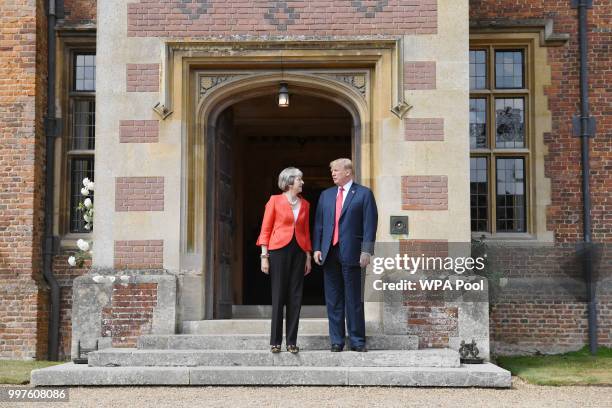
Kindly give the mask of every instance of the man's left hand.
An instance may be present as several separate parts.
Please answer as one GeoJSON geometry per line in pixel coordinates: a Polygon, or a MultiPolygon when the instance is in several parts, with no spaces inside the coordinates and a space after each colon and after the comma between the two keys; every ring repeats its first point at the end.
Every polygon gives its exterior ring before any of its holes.
{"type": "Polygon", "coordinates": [[[362,251],[360,258],[360,267],[363,268],[367,267],[370,263],[370,261],[371,255],[367,253],[363,252],[362,251]]]}

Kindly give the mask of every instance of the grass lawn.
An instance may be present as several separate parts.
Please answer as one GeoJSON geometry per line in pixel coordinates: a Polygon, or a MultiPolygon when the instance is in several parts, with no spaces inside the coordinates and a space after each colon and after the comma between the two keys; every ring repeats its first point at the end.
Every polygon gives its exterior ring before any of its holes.
{"type": "Polygon", "coordinates": [[[515,375],[531,383],[541,385],[612,385],[612,348],[599,348],[597,356],[591,356],[587,346],[579,351],[556,355],[540,356],[498,357],[497,364],[510,371],[515,375]]]}
{"type": "Polygon", "coordinates": [[[50,361],[28,361],[6,360],[0,360],[0,384],[27,384],[30,380],[30,372],[35,369],[43,368],[59,364],[65,363],[64,361],[60,362],[50,361]]]}

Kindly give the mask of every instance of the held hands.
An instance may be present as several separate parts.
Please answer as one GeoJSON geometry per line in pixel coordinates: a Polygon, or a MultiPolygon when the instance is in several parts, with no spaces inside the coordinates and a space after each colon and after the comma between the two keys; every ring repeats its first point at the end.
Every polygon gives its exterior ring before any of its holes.
{"type": "Polygon", "coordinates": [[[261,271],[266,274],[269,274],[269,259],[266,257],[262,258],[261,259],[261,271]]]}
{"type": "Polygon", "coordinates": [[[322,256],[322,255],[321,251],[315,251],[313,257],[314,255],[314,260],[317,265],[322,265],[322,260],[321,262],[322,256]]]}
{"type": "Polygon", "coordinates": [[[361,268],[364,268],[371,263],[370,262],[371,255],[367,253],[363,252],[362,252],[360,256],[360,260],[359,263],[361,268]]]}
{"type": "Polygon", "coordinates": [[[307,256],[305,264],[305,267],[304,276],[308,275],[312,270],[311,257],[310,253],[308,252],[307,251],[307,256]]]}

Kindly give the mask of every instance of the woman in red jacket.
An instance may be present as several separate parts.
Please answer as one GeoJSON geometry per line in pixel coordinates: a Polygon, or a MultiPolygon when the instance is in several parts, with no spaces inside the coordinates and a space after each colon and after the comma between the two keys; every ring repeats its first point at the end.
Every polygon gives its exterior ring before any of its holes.
{"type": "Polygon", "coordinates": [[[277,353],[281,351],[283,314],[283,309],[286,305],[286,340],[287,350],[292,353],[298,353],[299,349],[296,344],[302,298],[304,276],[311,272],[311,244],[309,224],[309,203],[299,195],[302,191],[303,182],[302,178],[303,174],[298,168],[290,167],[283,170],[279,175],[278,186],[284,193],[271,196],[265,207],[265,211],[260,234],[256,244],[261,247],[261,271],[270,275],[271,281],[272,305],[271,337],[270,342],[272,352],[277,353]]]}

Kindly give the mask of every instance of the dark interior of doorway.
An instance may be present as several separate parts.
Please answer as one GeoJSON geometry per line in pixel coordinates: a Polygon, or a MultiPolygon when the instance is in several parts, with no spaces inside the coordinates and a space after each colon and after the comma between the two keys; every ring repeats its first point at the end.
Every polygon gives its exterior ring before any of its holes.
{"type": "MultiPolygon", "coordinates": [[[[242,228],[238,235],[242,249],[240,256],[241,262],[234,263],[234,304],[253,305],[267,305],[271,304],[269,276],[260,271],[260,248],[255,245],[260,230],[265,204],[271,194],[280,194],[277,184],[278,176],[282,169],[291,166],[299,168],[304,174],[303,197],[311,203],[311,232],[313,228],[316,205],[322,191],[332,186],[328,162],[340,157],[351,157],[352,118],[344,108],[330,100],[299,94],[291,95],[290,106],[286,108],[278,108],[274,94],[242,101],[232,106],[236,149],[235,156],[240,161],[234,165],[237,180],[237,207],[241,209],[242,228]],[[236,285],[237,278],[241,279],[241,285],[236,285]]],[[[321,268],[313,264],[314,268],[311,274],[304,279],[303,305],[324,305],[323,277],[321,268]]]]}

